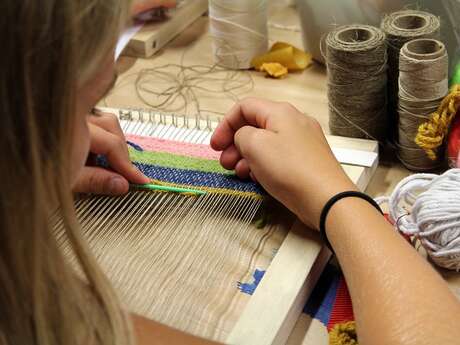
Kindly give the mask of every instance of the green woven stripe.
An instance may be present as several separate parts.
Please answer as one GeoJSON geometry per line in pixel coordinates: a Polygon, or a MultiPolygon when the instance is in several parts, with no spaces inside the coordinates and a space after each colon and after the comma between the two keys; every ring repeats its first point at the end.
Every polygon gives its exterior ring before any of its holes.
{"type": "Polygon", "coordinates": [[[129,152],[131,160],[139,163],[153,165],[170,168],[194,170],[204,172],[216,173],[230,175],[234,175],[234,172],[224,169],[217,160],[211,160],[185,156],[162,152],[142,151],[138,151],[132,148],[129,148],[129,152]]]}

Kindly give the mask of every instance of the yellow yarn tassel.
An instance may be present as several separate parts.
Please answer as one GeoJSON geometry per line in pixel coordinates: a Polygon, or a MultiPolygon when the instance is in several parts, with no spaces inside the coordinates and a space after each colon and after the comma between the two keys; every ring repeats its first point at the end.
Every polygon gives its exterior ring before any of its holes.
{"type": "Polygon", "coordinates": [[[347,323],[336,324],[329,333],[329,345],[358,345],[355,321],[345,322],[347,323]]]}
{"type": "Polygon", "coordinates": [[[455,85],[451,90],[450,94],[445,97],[437,111],[438,112],[433,113],[428,121],[420,125],[418,129],[418,133],[415,139],[415,143],[424,150],[430,159],[435,160],[437,159],[437,155],[436,150],[443,144],[444,140],[448,133],[450,125],[457,113],[460,107],[460,85],[455,85]]]}

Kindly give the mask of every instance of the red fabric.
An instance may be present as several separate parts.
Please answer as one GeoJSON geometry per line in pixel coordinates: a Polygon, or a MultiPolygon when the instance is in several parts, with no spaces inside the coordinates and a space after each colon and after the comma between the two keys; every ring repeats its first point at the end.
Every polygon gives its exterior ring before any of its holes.
{"type": "Polygon", "coordinates": [[[387,221],[394,226],[395,225],[390,218],[389,214],[385,213],[384,216],[387,221]]]}
{"type": "MultiPolygon", "coordinates": [[[[404,238],[405,238],[407,242],[411,243],[411,236],[403,233],[398,230],[399,234],[404,238]]],[[[391,220],[389,214],[385,213],[384,216],[387,221],[392,225],[395,226],[394,222],[391,220]]]]}
{"type": "Polygon", "coordinates": [[[448,137],[447,152],[449,162],[451,165],[451,167],[459,167],[457,159],[459,155],[460,143],[460,116],[456,116],[456,117],[451,125],[450,132],[448,137]]]}
{"type": "Polygon", "coordinates": [[[354,321],[354,317],[352,304],[348,289],[344,278],[342,277],[340,280],[334,304],[329,321],[327,326],[328,332],[337,324],[352,321],[354,321]]]}

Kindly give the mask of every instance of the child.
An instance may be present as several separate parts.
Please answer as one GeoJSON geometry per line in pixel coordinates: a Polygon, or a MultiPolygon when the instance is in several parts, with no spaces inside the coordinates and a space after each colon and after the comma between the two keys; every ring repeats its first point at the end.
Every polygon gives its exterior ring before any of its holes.
{"type": "MultiPolygon", "coordinates": [[[[80,235],[75,217],[71,192],[97,188],[99,192],[124,193],[129,182],[144,183],[147,179],[129,163],[123,136],[113,117],[88,115],[114,81],[113,47],[129,16],[130,3],[126,0],[3,0],[0,6],[3,17],[0,23],[3,50],[0,59],[0,105],[1,113],[0,140],[4,149],[1,159],[0,180],[2,184],[0,201],[0,344],[80,345],[85,344],[208,344],[212,342],[193,337],[134,315],[123,310],[80,235]],[[56,211],[62,217],[66,234],[86,279],[81,282],[66,263],[54,237],[50,218],[56,211]],[[83,166],[89,153],[105,153],[117,173],[91,169],[83,166]]],[[[352,296],[361,344],[455,344],[460,338],[460,305],[442,280],[388,224],[372,205],[358,197],[347,197],[333,204],[326,219],[325,230],[343,268],[352,296]]],[[[212,137],[212,147],[222,151],[221,164],[227,168],[234,168],[240,177],[251,176],[309,225],[316,228],[325,203],[338,192],[356,190],[334,158],[316,121],[303,115],[290,105],[254,99],[249,99],[235,105],[212,137]]]]}

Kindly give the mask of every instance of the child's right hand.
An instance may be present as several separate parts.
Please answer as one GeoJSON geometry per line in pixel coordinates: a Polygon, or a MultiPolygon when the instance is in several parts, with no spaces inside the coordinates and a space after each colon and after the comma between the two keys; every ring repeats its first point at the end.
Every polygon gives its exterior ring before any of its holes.
{"type": "Polygon", "coordinates": [[[318,122],[314,119],[301,113],[290,104],[252,98],[241,101],[233,107],[215,131],[211,140],[211,146],[218,151],[223,151],[220,160],[222,166],[228,169],[235,169],[237,175],[242,178],[250,176],[257,181],[272,195],[292,211],[305,223],[311,226],[318,227],[320,213],[324,205],[333,195],[346,190],[356,190],[356,187],[347,176],[333,155],[318,122]]]}

